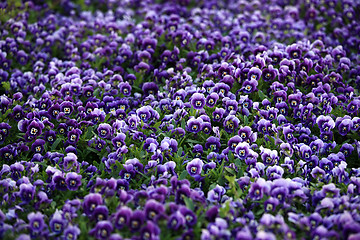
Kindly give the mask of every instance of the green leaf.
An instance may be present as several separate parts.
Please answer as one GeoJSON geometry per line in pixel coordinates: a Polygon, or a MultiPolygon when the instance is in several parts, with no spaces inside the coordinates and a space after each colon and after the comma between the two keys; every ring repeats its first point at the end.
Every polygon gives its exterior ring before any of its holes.
{"type": "Polygon", "coordinates": [[[52,209],[55,209],[57,204],[56,201],[52,201],[50,205],[52,209]]]}
{"type": "Polygon", "coordinates": [[[191,143],[199,144],[202,142],[200,141],[191,139],[187,139],[186,142],[191,143]]]}
{"type": "Polygon", "coordinates": [[[178,147],[177,156],[180,157],[181,157],[183,150],[183,149],[181,146],[179,149],[178,147]]]}
{"type": "Polygon", "coordinates": [[[225,206],[221,208],[220,207],[219,214],[222,218],[225,218],[228,214],[230,210],[230,202],[229,200],[225,202],[225,206]]]}
{"type": "Polygon", "coordinates": [[[93,135],[93,131],[95,127],[96,126],[90,126],[92,127],[88,127],[86,132],[84,136],[85,141],[86,140],[91,139],[91,138],[93,135]]]}
{"type": "MultiPolygon", "coordinates": [[[[225,167],[225,171],[231,174],[232,175],[236,175],[236,173],[234,169],[229,167],[225,167]]],[[[225,177],[227,177],[226,175],[225,177]]]]}
{"type": "Polygon", "coordinates": [[[258,94],[259,98],[262,100],[263,100],[268,97],[260,90],[259,89],[258,94]]]}
{"type": "Polygon", "coordinates": [[[181,180],[185,179],[188,174],[189,173],[185,170],[180,174],[179,179],[180,180],[181,180]]]}
{"type": "Polygon", "coordinates": [[[184,201],[187,208],[193,211],[194,211],[194,204],[193,200],[189,199],[191,198],[185,197],[184,196],[184,201]]]}
{"type": "Polygon", "coordinates": [[[109,112],[106,116],[104,121],[105,123],[108,122],[108,121],[111,116],[111,114],[109,112]]]}
{"type": "Polygon", "coordinates": [[[2,82],[2,84],[3,88],[7,91],[10,91],[11,89],[10,82],[2,82]]]}
{"type": "Polygon", "coordinates": [[[156,122],[153,126],[154,128],[158,129],[162,122],[160,121],[156,122]]]}
{"type": "Polygon", "coordinates": [[[181,128],[185,129],[186,123],[185,124],[185,119],[182,119],[181,122],[181,128]]]}
{"type": "Polygon", "coordinates": [[[51,151],[55,150],[58,145],[62,140],[61,138],[57,138],[51,147],[51,151]]]}
{"type": "Polygon", "coordinates": [[[1,117],[2,121],[6,119],[9,114],[13,111],[12,109],[8,109],[4,114],[1,114],[1,117]]]}
{"type": "Polygon", "coordinates": [[[248,126],[249,125],[248,118],[245,114],[244,116],[244,125],[248,126]]]}

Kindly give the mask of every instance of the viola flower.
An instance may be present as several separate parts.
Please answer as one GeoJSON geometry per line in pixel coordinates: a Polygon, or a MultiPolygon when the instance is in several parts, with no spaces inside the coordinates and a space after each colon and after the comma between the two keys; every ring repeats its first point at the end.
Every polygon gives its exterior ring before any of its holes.
{"type": "Polygon", "coordinates": [[[204,174],[208,174],[212,169],[215,169],[216,165],[216,163],[212,161],[208,163],[203,166],[203,170],[204,174]]]}
{"type": "Polygon", "coordinates": [[[250,152],[250,147],[248,143],[246,142],[239,142],[235,148],[235,152],[240,159],[243,160],[247,158],[250,152]]]}
{"type": "Polygon", "coordinates": [[[96,223],[95,227],[89,231],[89,234],[94,236],[98,239],[108,239],[111,234],[112,230],[113,232],[113,227],[111,222],[109,221],[103,220],[105,221],[100,221],[96,223]]]}
{"type": "Polygon", "coordinates": [[[267,135],[270,133],[271,133],[272,129],[272,125],[270,121],[265,119],[260,119],[260,120],[257,124],[257,130],[262,133],[262,134],[267,135]]]}
{"type": "Polygon", "coordinates": [[[299,150],[302,158],[306,160],[307,161],[309,161],[312,155],[312,151],[310,147],[308,145],[304,144],[302,145],[301,146],[299,150]]]}
{"type": "Polygon", "coordinates": [[[204,164],[203,161],[198,158],[196,158],[191,161],[187,163],[186,169],[190,176],[195,177],[200,175],[204,164]]]}
{"type": "Polygon", "coordinates": [[[202,145],[198,144],[196,144],[193,148],[192,152],[195,154],[195,158],[200,158],[203,153],[203,149],[202,145]]]}
{"type": "Polygon", "coordinates": [[[268,68],[263,69],[262,72],[262,79],[266,82],[270,82],[274,80],[278,75],[279,73],[278,74],[278,69],[274,68],[273,65],[269,65],[268,68]]]}
{"type": "Polygon", "coordinates": [[[51,219],[49,223],[50,228],[53,233],[58,234],[62,233],[63,232],[65,228],[67,223],[66,219],[62,216],[61,212],[57,209],[56,210],[51,219]]]}
{"type": "Polygon", "coordinates": [[[198,117],[198,118],[191,117],[187,122],[187,127],[186,125],[187,131],[195,133],[198,133],[201,129],[201,125],[203,122],[203,120],[202,119],[198,117]]]}
{"type": "Polygon", "coordinates": [[[167,227],[174,230],[178,230],[179,229],[185,225],[186,221],[184,217],[180,212],[181,211],[177,211],[170,215],[168,222],[167,227]]]}
{"type": "Polygon", "coordinates": [[[213,203],[214,202],[220,202],[222,198],[222,197],[226,192],[225,188],[219,185],[216,185],[216,187],[208,192],[207,199],[209,201],[213,203]]]}
{"type": "Polygon", "coordinates": [[[333,168],[333,163],[329,160],[326,158],[322,158],[319,162],[319,167],[324,170],[325,170],[326,173],[330,173],[333,168]]]}
{"type": "Polygon", "coordinates": [[[136,110],[137,115],[140,119],[146,123],[148,122],[151,117],[151,111],[150,113],[151,107],[147,106],[144,106],[136,110]]]}
{"type": "Polygon", "coordinates": [[[293,134],[294,130],[292,129],[290,125],[289,126],[283,127],[283,133],[286,141],[290,143],[296,142],[297,139],[293,136],[293,134]]]}
{"type": "Polygon", "coordinates": [[[134,177],[136,173],[133,165],[131,164],[123,164],[124,169],[121,170],[119,174],[120,177],[121,175],[121,178],[126,180],[129,181],[134,177]]]}
{"type": "Polygon", "coordinates": [[[6,159],[4,160],[10,161],[14,159],[18,154],[18,153],[15,147],[10,145],[8,145],[0,149],[0,154],[1,158],[6,159]]]}
{"type": "MultiPolygon", "coordinates": [[[[230,150],[234,152],[235,149],[238,144],[239,143],[243,141],[243,138],[242,138],[238,135],[236,135],[234,136],[229,139],[227,144],[230,150]]],[[[247,137],[245,136],[243,137],[245,138],[247,137]]]]}
{"type": "Polygon", "coordinates": [[[217,93],[219,96],[223,96],[222,97],[227,95],[230,90],[230,86],[224,83],[220,82],[218,83],[216,83],[214,87],[213,86],[212,91],[217,93]]]}
{"type": "Polygon", "coordinates": [[[340,119],[335,119],[337,120],[336,123],[341,122],[338,124],[337,127],[340,135],[344,136],[352,129],[353,125],[353,123],[351,119],[345,118],[347,119],[344,119],[340,122],[340,119]]]}
{"type": "Polygon", "coordinates": [[[320,179],[320,180],[324,178],[325,176],[325,171],[319,167],[317,166],[313,168],[311,172],[311,176],[315,179],[320,179]]]}
{"type": "Polygon", "coordinates": [[[358,131],[360,128],[360,118],[356,117],[355,116],[352,120],[353,122],[353,126],[351,130],[354,131],[358,131]]]}
{"type": "Polygon", "coordinates": [[[206,121],[204,121],[201,125],[201,131],[202,131],[206,134],[210,134],[212,129],[211,123],[206,121]]]}
{"type": "Polygon", "coordinates": [[[228,112],[234,111],[235,113],[238,109],[238,102],[235,100],[227,99],[225,103],[225,108],[227,111],[228,112]]]}
{"type": "Polygon", "coordinates": [[[127,118],[127,122],[130,128],[133,129],[137,129],[137,127],[141,120],[140,119],[136,114],[132,114],[127,118]]]}
{"type": "Polygon", "coordinates": [[[205,102],[207,107],[213,108],[214,107],[216,103],[219,98],[219,95],[215,92],[211,92],[206,98],[205,102]]]}
{"type": "Polygon", "coordinates": [[[231,133],[235,132],[239,125],[240,121],[236,116],[232,115],[228,115],[224,120],[223,125],[226,132],[231,133]]]}
{"type": "Polygon", "coordinates": [[[222,119],[225,113],[225,109],[221,108],[216,108],[212,115],[213,116],[213,120],[218,122],[219,121],[222,119]]]}
{"type": "Polygon", "coordinates": [[[147,221],[146,225],[140,230],[140,235],[142,238],[143,239],[157,239],[159,236],[160,232],[160,228],[156,224],[151,221],[147,221]]]}
{"type": "Polygon", "coordinates": [[[205,98],[204,94],[200,93],[194,93],[191,97],[190,99],[191,103],[191,104],[195,109],[199,110],[203,108],[205,104],[205,98]]]}
{"type": "Polygon", "coordinates": [[[28,55],[22,50],[21,50],[17,52],[17,61],[22,65],[26,65],[28,61],[28,55]]]}
{"type": "Polygon", "coordinates": [[[264,194],[266,193],[270,190],[268,184],[264,179],[260,178],[258,178],[255,182],[251,184],[249,191],[248,196],[249,197],[253,200],[257,201],[263,198],[264,194]]]}
{"type": "Polygon", "coordinates": [[[247,80],[243,82],[241,90],[242,91],[245,93],[249,93],[247,94],[254,92],[258,90],[257,88],[258,82],[258,81],[252,78],[250,79],[252,80],[247,80]]]}
{"type": "Polygon", "coordinates": [[[73,240],[77,239],[80,234],[81,233],[79,228],[76,226],[69,224],[65,229],[63,235],[66,239],[75,239],[73,240]]]}
{"type": "Polygon", "coordinates": [[[329,116],[320,115],[316,120],[316,122],[318,125],[322,133],[331,131],[335,126],[335,123],[333,119],[329,116]]]}
{"type": "Polygon", "coordinates": [[[144,83],[142,87],[142,91],[143,91],[145,96],[152,95],[156,96],[158,92],[159,89],[157,84],[153,82],[148,82],[144,83]]]}
{"type": "Polygon", "coordinates": [[[103,204],[103,200],[101,194],[97,193],[90,193],[84,197],[84,200],[82,205],[84,213],[88,216],[91,217],[95,209],[98,205],[102,205],[103,204]]]}
{"type": "Polygon", "coordinates": [[[118,209],[114,215],[114,226],[118,229],[120,230],[121,229],[125,226],[129,226],[131,215],[132,217],[132,212],[131,208],[130,208],[126,206],[121,206],[120,209],[118,209]]]}
{"type": "Polygon", "coordinates": [[[68,138],[67,142],[72,145],[76,145],[76,144],[79,140],[80,136],[82,133],[82,131],[80,129],[76,128],[72,129],[71,131],[67,132],[67,136],[68,138]]]}
{"type": "Polygon", "coordinates": [[[29,221],[29,228],[31,235],[31,236],[36,237],[40,236],[43,232],[46,225],[44,221],[44,216],[42,213],[38,212],[34,213],[35,212],[30,212],[27,217],[29,221]]]}
{"type": "Polygon", "coordinates": [[[24,122],[22,122],[26,120],[21,120],[19,123],[19,128],[22,132],[22,128],[23,129],[21,125],[26,124],[26,135],[33,139],[41,135],[42,133],[42,131],[45,127],[43,123],[39,120],[38,119],[34,119],[34,120],[27,124],[24,122]]]}
{"type": "Polygon", "coordinates": [[[68,172],[66,175],[65,181],[69,190],[72,191],[76,191],[81,186],[81,182],[82,176],[77,174],[78,173],[72,172],[68,172]]]}
{"type": "Polygon", "coordinates": [[[341,146],[340,151],[341,152],[343,152],[345,156],[346,157],[350,156],[354,149],[354,148],[351,144],[347,143],[345,143],[341,146]]]}
{"type": "Polygon", "coordinates": [[[126,160],[125,165],[132,165],[134,170],[137,172],[141,172],[143,168],[143,164],[141,164],[139,160],[137,158],[134,158],[126,160]]]}
{"type": "Polygon", "coordinates": [[[267,119],[270,121],[272,121],[277,118],[277,112],[280,111],[276,108],[270,108],[267,112],[267,119]]]}
{"type": "Polygon", "coordinates": [[[276,91],[273,93],[274,97],[274,101],[275,99],[276,103],[280,103],[286,101],[287,99],[287,95],[286,91],[282,90],[277,90],[279,91],[276,91]]]}
{"type": "Polygon", "coordinates": [[[356,114],[358,112],[360,105],[360,100],[358,99],[354,99],[347,105],[347,109],[346,107],[348,113],[352,114],[356,114]]]}
{"type": "Polygon", "coordinates": [[[66,186],[64,174],[61,172],[57,172],[53,175],[52,179],[52,183],[55,188],[56,189],[60,191],[65,191],[67,190],[67,186],[66,186]]]}
{"type": "Polygon", "coordinates": [[[244,126],[243,128],[242,126],[238,132],[238,135],[241,137],[242,141],[242,142],[246,142],[251,143],[255,142],[257,138],[257,133],[254,133],[250,127],[248,126],[244,126]]]}
{"type": "Polygon", "coordinates": [[[115,137],[111,140],[113,144],[113,145],[116,149],[121,148],[121,147],[126,145],[125,141],[126,135],[123,133],[118,133],[116,137],[115,137]]]}
{"type": "Polygon", "coordinates": [[[135,210],[132,214],[129,221],[130,228],[132,232],[138,231],[142,226],[146,217],[144,212],[140,210],[135,210]]]}
{"type": "Polygon", "coordinates": [[[74,153],[70,152],[64,157],[62,165],[65,171],[69,171],[73,170],[77,172],[78,174],[80,171],[80,166],[77,160],[78,159],[76,155],[74,153]]]}
{"type": "Polygon", "coordinates": [[[278,179],[282,177],[284,173],[284,169],[282,167],[278,166],[269,166],[266,170],[266,174],[269,180],[271,180],[278,179]]]}
{"type": "Polygon", "coordinates": [[[143,147],[146,151],[151,152],[155,152],[157,148],[159,145],[159,144],[156,140],[156,139],[149,137],[145,140],[145,142],[143,147]]]}
{"type": "Polygon", "coordinates": [[[31,183],[21,183],[19,189],[20,187],[20,191],[19,192],[21,200],[25,203],[29,203],[32,199],[33,200],[35,195],[36,189],[31,183]]]}
{"type": "Polygon", "coordinates": [[[264,207],[267,213],[268,212],[273,212],[280,203],[278,199],[273,197],[270,197],[269,199],[264,202],[264,207]]]}
{"type": "Polygon", "coordinates": [[[299,45],[297,44],[293,44],[291,45],[286,48],[286,52],[287,52],[289,57],[295,59],[301,59],[302,51],[299,45]]]}
{"type": "Polygon", "coordinates": [[[254,80],[259,81],[260,77],[261,79],[262,71],[257,67],[253,67],[249,70],[248,75],[248,80],[250,81],[254,80]]]}
{"type": "Polygon", "coordinates": [[[0,143],[4,141],[7,136],[9,135],[11,127],[8,123],[0,123],[0,143]]]}
{"type": "Polygon", "coordinates": [[[160,203],[152,199],[151,199],[146,202],[144,212],[145,212],[145,216],[150,220],[155,221],[163,214],[165,210],[164,206],[160,203]]]}
{"type": "Polygon", "coordinates": [[[220,140],[220,139],[213,136],[210,136],[207,140],[205,144],[205,148],[207,149],[211,149],[212,151],[219,152],[220,150],[220,145],[221,147],[220,140]]]}
{"type": "Polygon", "coordinates": [[[64,101],[60,104],[60,108],[61,112],[62,112],[67,116],[72,115],[70,114],[74,111],[73,104],[73,103],[69,101],[64,101]]]}
{"type": "Polygon", "coordinates": [[[321,139],[317,139],[313,141],[312,141],[309,146],[310,147],[313,154],[319,153],[319,152],[324,145],[323,141],[321,139]]]}
{"type": "Polygon", "coordinates": [[[44,139],[51,144],[53,144],[55,142],[56,138],[56,132],[52,130],[48,130],[50,131],[46,131],[44,134],[44,139]]]}
{"type": "Polygon", "coordinates": [[[31,151],[35,153],[42,153],[44,150],[45,141],[41,139],[36,139],[34,143],[33,143],[31,147],[31,151]]]}
{"type": "Polygon", "coordinates": [[[302,96],[301,92],[294,94],[290,94],[288,97],[288,103],[289,103],[291,108],[295,109],[298,108],[301,103],[301,96],[302,96]]]}
{"type": "Polygon", "coordinates": [[[271,150],[266,148],[260,147],[261,152],[260,154],[264,164],[267,165],[272,165],[277,164],[279,159],[278,154],[279,153],[275,150],[271,150]]]}

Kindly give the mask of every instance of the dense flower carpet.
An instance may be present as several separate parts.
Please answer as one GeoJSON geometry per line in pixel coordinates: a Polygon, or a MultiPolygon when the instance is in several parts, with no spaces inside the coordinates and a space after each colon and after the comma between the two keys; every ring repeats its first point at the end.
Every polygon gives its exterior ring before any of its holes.
{"type": "Polygon", "coordinates": [[[31,1],[9,0],[0,3],[0,239],[104,239],[116,240],[197,239],[205,240],[240,239],[274,240],[279,239],[360,239],[360,96],[360,0],[231,0],[223,1],[95,0],[59,1],[35,0],[31,1]]]}

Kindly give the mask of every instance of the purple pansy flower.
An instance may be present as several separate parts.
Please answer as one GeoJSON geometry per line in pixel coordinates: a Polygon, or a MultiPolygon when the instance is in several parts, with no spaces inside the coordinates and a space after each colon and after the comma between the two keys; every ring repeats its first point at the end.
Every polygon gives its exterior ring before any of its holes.
{"type": "Polygon", "coordinates": [[[187,164],[186,169],[190,176],[195,177],[201,174],[202,168],[204,164],[203,161],[198,158],[196,158],[194,159],[188,163],[187,164]]]}
{"type": "Polygon", "coordinates": [[[213,202],[221,202],[219,201],[223,198],[222,197],[226,192],[225,188],[219,185],[216,185],[216,187],[208,192],[207,199],[208,201],[213,202]]]}
{"type": "Polygon", "coordinates": [[[81,186],[81,182],[82,176],[74,172],[70,172],[66,174],[66,176],[65,181],[69,190],[74,191],[79,190],[77,189],[81,186]]]}
{"type": "Polygon", "coordinates": [[[195,93],[191,96],[190,100],[191,102],[191,104],[195,109],[199,110],[203,108],[206,102],[205,99],[206,101],[204,94],[200,93],[195,93]]]}
{"type": "Polygon", "coordinates": [[[112,133],[112,129],[110,125],[106,123],[102,123],[102,125],[101,123],[97,129],[99,137],[106,139],[109,139],[111,137],[112,133]]]}

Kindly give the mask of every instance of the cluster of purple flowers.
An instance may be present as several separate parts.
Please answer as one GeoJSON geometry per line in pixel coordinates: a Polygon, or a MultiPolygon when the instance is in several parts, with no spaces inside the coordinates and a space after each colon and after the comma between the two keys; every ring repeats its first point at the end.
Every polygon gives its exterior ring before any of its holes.
{"type": "Polygon", "coordinates": [[[304,1],[260,0],[193,1],[187,0],[159,1],[128,1],[102,0],[103,1],[6,1],[0,4],[0,196],[0,239],[81,239],[91,237],[104,240],[139,239],[200,239],[204,240],[223,239],[360,239],[360,234],[360,133],[360,47],[360,2],[347,0],[304,1]]]}

